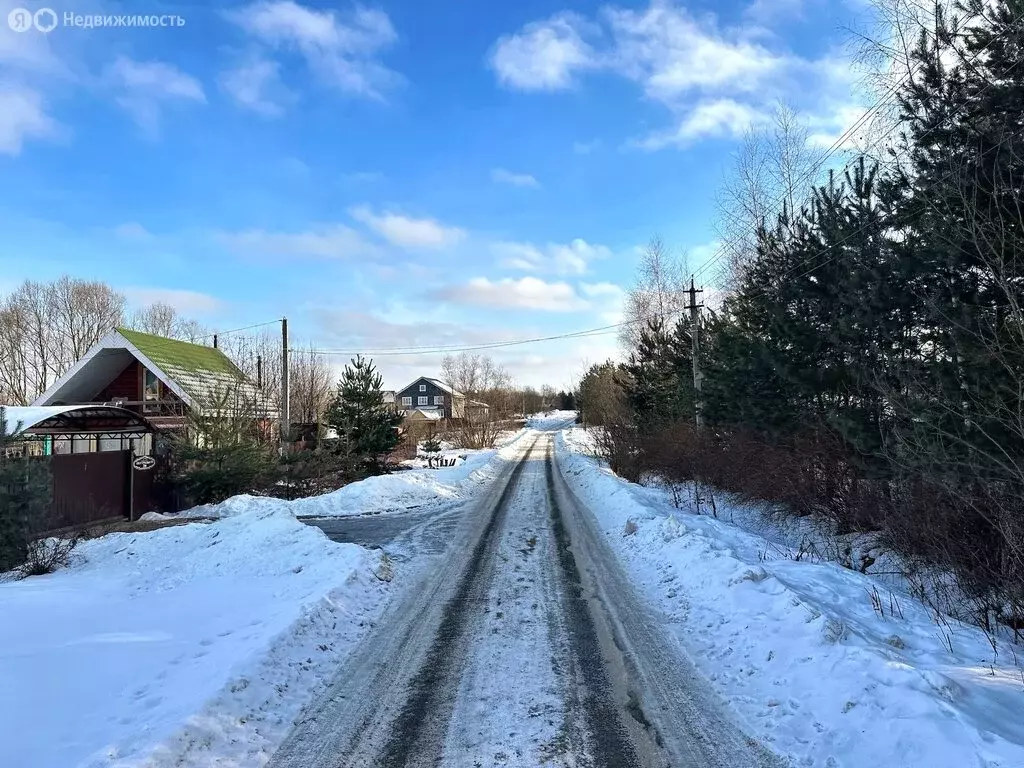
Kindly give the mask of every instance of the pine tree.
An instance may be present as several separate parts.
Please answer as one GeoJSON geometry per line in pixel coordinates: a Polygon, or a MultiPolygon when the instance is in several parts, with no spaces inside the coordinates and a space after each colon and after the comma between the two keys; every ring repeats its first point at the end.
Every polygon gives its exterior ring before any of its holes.
{"type": "Polygon", "coordinates": [[[28,555],[28,544],[32,533],[43,528],[52,498],[52,488],[49,467],[44,459],[20,455],[18,451],[20,424],[7,424],[4,407],[0,407],[0,572],[9,570],[24,563],[28,555]]]}
{"type": "Polygon", "coordinates": [[[345,369],[338,385],[336,395],[326,415],[326,422],[337,431],[340,452],[358,463],[371,472],[380,472],[384,458],[400,443],[400,437],[397,430],[402,421],[402,415],[384,403],[382,388],[382,378],[371,362],[357,355],[345,369]]]}
{"type": "Polygon", "coordinates": [[[640,335],[638,348],[631,354],[629,362],[622,366],[621,386],[637,427],[644,431],[692,419],[694,414],[694,398],[690,332],[688,321],[682,319],[670,333],[665,328],[661,319],[650,322],[640,335]]]}

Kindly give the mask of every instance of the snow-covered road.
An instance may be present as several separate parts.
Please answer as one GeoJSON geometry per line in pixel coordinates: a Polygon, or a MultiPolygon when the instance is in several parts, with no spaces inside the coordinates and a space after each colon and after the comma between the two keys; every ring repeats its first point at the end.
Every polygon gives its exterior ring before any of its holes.
{"type": "MultiPolygon", "coordinates": [[[[381,620],[290,733],[270,764],[276,768],[363,766],[540,766],[774,766],[777,761],[730,722],[640,596],[554,466],[550,432],[521,439],[521,453],[476,502],[443,511],[443,529],[449,545],[417,551],[421,576],[390,604],[381,620]]],[[[424,531],[417,525],[399,534],[406,544],[424,531]]]]}

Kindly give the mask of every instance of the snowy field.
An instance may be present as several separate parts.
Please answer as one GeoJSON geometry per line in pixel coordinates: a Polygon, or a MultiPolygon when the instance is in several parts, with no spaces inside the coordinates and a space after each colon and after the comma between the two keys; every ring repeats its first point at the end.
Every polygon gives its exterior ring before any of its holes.
{"type": "MultiPolygon", "coordinates": [[[[675,508],[668,491],[626,483],[593,458],[591,435],[578,427],[559,434],[556,445],[561,471],[581,501],[590,507],[624,563],[664,618],[700,671],[740,717],[751,734],[800,767],[919,766],[923,768],[1019,768],[1024,765],[1024,676],[1009,645],[994,650],[981,630],[952,621],[937,623],[922,604],[878,579],[826,562],[795,561],[785,545],[766,546],[765,539],[736,525],[675,508]],[[626,535],[628,520],[637,527],[634,533],[626,535]]],[[[735,519],[752,520],[751,510],[736,510],[735,519]]],[[[730,519],[732,511],[719,502],[719,517],[730,519]]]]}
{"type": "Polygon", "coordinates": [[[0,766],[15,768],[126,768],[130,766],[262,766],[316,685],[333,671],[373,621],[392,586],[376,578],[380,555],[351,544],[336,544],[288,514],[272,510],[238,511],[238,515],[212,523],[193,523],[145,533],[118,533],[82,543],[71,567],[53,574],[0,584],[0,766]]]}

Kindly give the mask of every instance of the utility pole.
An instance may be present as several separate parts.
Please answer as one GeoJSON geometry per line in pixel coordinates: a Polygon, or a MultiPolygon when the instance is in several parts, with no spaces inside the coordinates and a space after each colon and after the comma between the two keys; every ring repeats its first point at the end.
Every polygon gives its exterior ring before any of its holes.
{"type": "Polygon", "coordinates": [[[281,421],[281,438],[282,444],[281,449],[282,455],[286,450],[290,437],[290,402],[289,356],[288,335],[288,323],[287,318],[282,318],[282,369],[280,417],[281,421]]]}
{"type": "Polygon", "coordinates": [[[703,304],[697,304],[697,293],[703,293],[703,289],[696,289],[692,275],[689,293],[689,304],[686,308],[690,310],[690,322],[692,361],[695,403],[695,423],[698,428],[703,428],[704,424],[702,389],[703,376],[700,365],[700,351],[699,328],[700,315],[699,311],[703,304]]]}

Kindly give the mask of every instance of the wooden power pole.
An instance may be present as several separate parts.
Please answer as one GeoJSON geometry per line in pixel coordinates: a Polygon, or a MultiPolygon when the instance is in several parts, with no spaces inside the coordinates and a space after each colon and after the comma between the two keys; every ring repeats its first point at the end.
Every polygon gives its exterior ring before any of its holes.
{"type": "Polygon", "coordinates": [[[287,444],[290,438],[290,392],[289,359],[288,324],[287,318],[282,318],[282,371],[280,408],[282,452],[286,450],[287,444]]]}
{"type": "Polygon", "coordinates": [[[696,289],[692,276],[689,296],[690,324],[692,360],[695,404],[695,423],[698,428],[703,428],[704,424],[702,389],[703,376],[700,361],[700,344],[699,333],[700,315],[699,311],[703,304],[697,304],[697,293],[703,293],[703,289],[696,289]]]}

